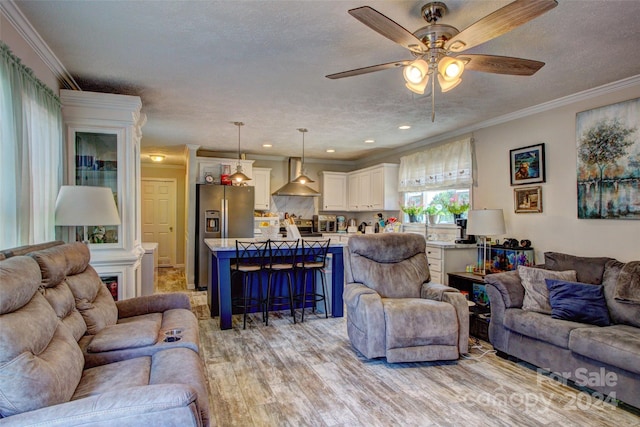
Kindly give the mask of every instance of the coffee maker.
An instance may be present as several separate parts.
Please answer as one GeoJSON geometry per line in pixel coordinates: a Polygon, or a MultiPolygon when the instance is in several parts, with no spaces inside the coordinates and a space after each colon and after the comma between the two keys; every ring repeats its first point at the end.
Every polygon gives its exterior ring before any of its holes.
{"type": "Polygon", "coordinates": [[[467,227],[467,219],[462,219],[460,218],[455,220],[456,224],[458,228],[458,237],[455,241],[455,243],[466,244],[471,244],[476,243],[475,235],[467,235],[466,231],[467,227]]]}

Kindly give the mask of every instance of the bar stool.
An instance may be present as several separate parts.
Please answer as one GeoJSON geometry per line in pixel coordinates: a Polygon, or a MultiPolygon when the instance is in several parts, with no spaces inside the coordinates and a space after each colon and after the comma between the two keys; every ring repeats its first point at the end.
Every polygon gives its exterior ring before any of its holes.
{"type": "Polygon", "coordinates": [[[247,314],[248,308],[255,307],[262,309],[263,297],[262,274],[264,270],[265,260],[265,256],[268,245],[268,241],[260,242],[245,242],[236,240],[236,255],[235,262],[231,264],[231,276],[233,284],[233,276],[240,274],[242,281],[242,291],[241,296],[232,299],[232,306],[243,308],[243,329],[246,329],[247,314]],[[253,286],[256,276],[258,285],[257,295],[254,294],[253,286]]]}
{"type": "MultiPolygon", "coordinates": [[[[289,306],[294,324],[296,323],[295,311],[293,295],[292,275],[295,279],[295,270],[298,245],[298,239],[294,240],[269,240],[268,249],[268,262],[264,263],[268,274],[267,296],[264,302],[264,306],[265,324],[268,325],[268,318],[269,310],[275,306],[289,306]],[[288,286],[288,295],[274,295],[274,289],[279,283],[276,279],[285,275],[288,286]]],[[[279,286],[281,291],[283,287],[279,286]]]]}
{"type": "Polygon", "coordinates": [[[296,268],[300,270],[304,277],[301,293],[299,290],[294,299],[301,302],[302,311],[301,322],[304,322],[305,305],[310,302],[313,303],[312,312],[316,312],[316,304],[321,301],[324,302],[324,307],[325,317],[328,318],[326,280],[326,275],[325,268],[330,239],[325,240],[316,240],[314,241],[302,240],[302,259],[296,263],[296,268]],[[319,293],[316,284],[316,274],[320,272],[321,282],[321,293],[319,293]],[[308,288],[307,279],[310,274],[312,278],[312,290],[308,294],[308,288]]]}

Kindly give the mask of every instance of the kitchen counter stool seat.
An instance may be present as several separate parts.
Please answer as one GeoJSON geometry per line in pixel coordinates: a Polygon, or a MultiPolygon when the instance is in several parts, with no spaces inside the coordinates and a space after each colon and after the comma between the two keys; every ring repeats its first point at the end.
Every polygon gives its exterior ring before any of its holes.
{"type": "Polygon", "coordinates": [[[326,277],[325,270],[328,250],[330,243],[330,239],[325,240],[302,240],[302,259],[296,263],[296,268],[302,272],[304,278],[302,281],[302,289],[299,289],[294,298],[296,301],[300,301],[302,309],[301,318],[301,322],[304,322],[305,307],[307,303],[312,302],[312,312],[316,312],[316,304],[320,302],[324,302],[324,309],[325,317],[328,318],[326,277]],[[321,283],[320,293],[318,290],[316,280],[317,273],[320,273],[321,283]],[[307,279],[310,274],[312,278],[312,289],[309,293],[307,279]]]}
{"type": "Polygon", "coordinates": [[[266,254],[268,246],[268,241],[260,242],[250,242],[236,241],[236,256],[235,261],[231,265],[231,276],[240,274],[242,277],[242,292],[240,296],[233,299],[233,306],[242,308],[243,312],[243,329],[246,329],[247,313],[249,308],[256,307],[262,309],[264,296],[262,281],[262,277],[266,260],[266,254]],[[258,286],[257,293],[253,289],[256,282],[258,286]]]}
{"type": "Polygon", "coordinates": [[[276,307],[289,306],[294,325],[296,323],[295,310],[293,296],[293,280],[295,276],[296,259],[299,240],[269,240],[268,245],[268,256],[265,264],[265,268],[268,274],[267,295],[264,301],[264,308],[265,324],[268,325],[269,311],[276,307]],[[287,295],[275,293],[277,287],[282,292],[283,283],[279,283],[277,278],[285,276],[288,287],[287,295]]]}

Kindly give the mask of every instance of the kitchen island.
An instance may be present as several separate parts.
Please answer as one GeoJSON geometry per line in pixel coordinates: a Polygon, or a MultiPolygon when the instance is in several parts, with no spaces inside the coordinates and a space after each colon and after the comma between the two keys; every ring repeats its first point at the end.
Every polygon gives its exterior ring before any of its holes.
{"type": "MultiPolygon", "coordinates": [[[[209,272],[207,294],[212,317],[219,316],[221,329],[231,329],[232,323],[231,278],[230,261],[236,257],[236,240],[257,242],[267,240],[263,238],[244,238],[240,239],[230,238],[223,239],[217,238],[203,239],[210,250],[209,261],[209,272]]],[[[328,252],[332,254],[331,275],[331,312],[333,317],[343,317],[343,300],[344,274],[343,251],[345,243],[331,240],[328,252]]],[[[325,240],[321,238],[309,238],[305,240],[325,240]]],[[[297,252],[301,255],[302,251],[300,247],[297,252]]]]}

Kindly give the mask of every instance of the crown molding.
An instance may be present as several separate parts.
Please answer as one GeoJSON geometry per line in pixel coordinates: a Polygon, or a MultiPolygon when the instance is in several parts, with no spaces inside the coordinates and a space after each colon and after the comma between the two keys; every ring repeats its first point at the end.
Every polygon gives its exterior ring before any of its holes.
{"type": "Polygon", "coordinates": [[[17,6],[12,0],[2,0],[0,3],[0,11],[13,26],[22,37],[31,47],[62,84],[64,88],[76,90],[81,90],[80,87],[64,66],[17,6]]]}
{"type": "MultiPolygon", "coordinates": [[[[484,128],[501,124],[540,113],[569,105],[575,103],[591,99],[636,86],[640,84],[640,74],[617,81],[586,90],[527,108],[503,115],[498,117],[474,124],[415,142],[404,146],[399,149],[394,149],[394,154],[401,154],[411,152],[422,147],[471,133],[484,128]]],[[[361,161],[368,163],[388,158],[389,153],[387,151],[367,157],[361,161]]]]}

